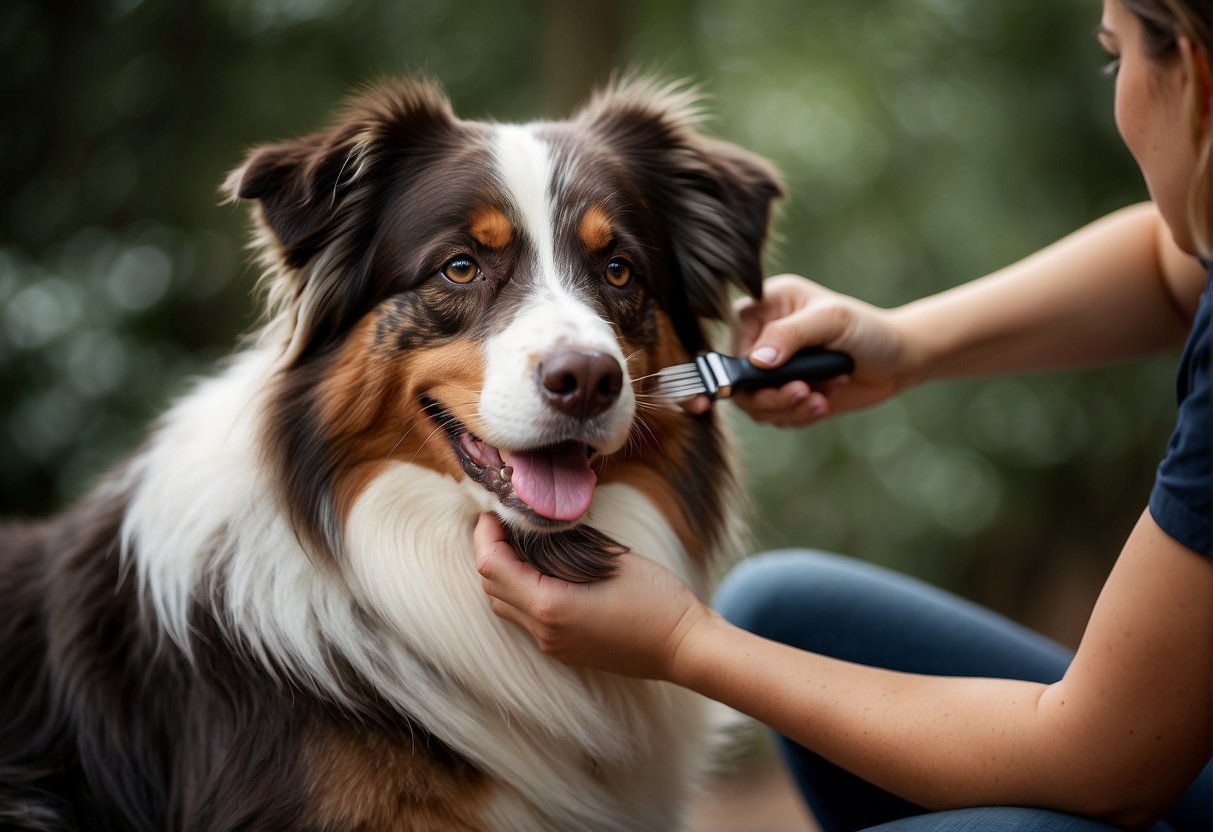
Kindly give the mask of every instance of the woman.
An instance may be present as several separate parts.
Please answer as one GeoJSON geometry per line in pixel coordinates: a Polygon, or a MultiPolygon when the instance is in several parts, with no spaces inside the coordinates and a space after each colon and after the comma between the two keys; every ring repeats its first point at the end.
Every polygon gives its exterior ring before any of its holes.
{"type": "Polygon", "coordinates": [[[790,275],[767,281],[765,300],[741,307],[742,339],[754,363],[776,365],[802,345],[821,344],[853,354],[857,368],[849,381],[812,390],[801,381],[738,399],[754,419],[803,426],[831,414],[862,408],[927,380],[1077,365],[1140,356],[1186,343],[1179,374],[1180,407],[1176,428],[1149,501],[1107,580],[1076,655],[972,605],[872,567],[812,553],[784,553],[750,559],[724,582],[713,613],[673,576],[639,555],[624,556],[618,576],[594,585],[571,585],[545,577],[519,561],[490,517],[477,527],[478,565],[496,613],[526,628],[545,651],[564,661],[682,684],[755,717],[780,732],[791,767],[823,828],[1096,830],[1109,828],[1210,829],[1207,764],[1213,739],[1213,568],[1210,562],[1210,317],[1209,230],[1210,12],[1207,0],[1105,0],[1098,37],[1117,65],[1116,126],[1143,172],[1153,202],[1112,214],[1014,266],[969,284],[894,310],[880,310],[790,275]]]}

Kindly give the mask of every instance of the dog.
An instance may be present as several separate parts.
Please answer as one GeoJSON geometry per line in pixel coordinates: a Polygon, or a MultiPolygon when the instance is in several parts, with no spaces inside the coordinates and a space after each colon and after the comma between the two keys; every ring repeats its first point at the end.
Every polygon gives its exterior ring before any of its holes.
{"type": "Polygon", "coordinates": [[[493,616],[475,568],[471,533],[480,512],[497,512],[526,560],[570,581],[603,579],[624,548],[652,557],[705,593],[708,566],[735,538],[738,499],[726,428],[715,414],[692,415],[648,400],[652,374],[708,348],[711,320],[729,318],[731,286],[758,297],[772,204],[782,193],[776,172],[758,156],[700,133],[700,99],[684,87],[636,78],[613,82],[569,120],[516,125],[461,120],[436,82],[421,78],[379,82],[352,96],[329,130],[254,149],[223,186],[230,199],[251,205],[267,313],[228,363],[170,407],[142,446],[75,506],[44,522],[8,524],[0,533],[0,826],[24,830],[667,830],[679,828],[692,789],[709,764],[714,740],[710,702],[671,685],[567,667],[541,654],[521,630],[493,616]]]}

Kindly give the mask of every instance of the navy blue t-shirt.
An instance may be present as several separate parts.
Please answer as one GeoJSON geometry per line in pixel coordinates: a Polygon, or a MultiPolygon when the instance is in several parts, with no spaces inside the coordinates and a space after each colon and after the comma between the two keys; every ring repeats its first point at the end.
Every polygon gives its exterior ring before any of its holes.
{"type": "Polygon", "coordinates": [[[1178,410],[1176,426],[1169,442],[1166,454],[1158,468],[1149,506],[1153,519],[1168,535],[1190,548],[1209,557],[1213,532],[1213,451],[1213,404],[1210,391],[1210,329],[1213,312],[1213,266],[1211,268],[1192,327],[1180,361],[1177,379],[1178,410]]]}

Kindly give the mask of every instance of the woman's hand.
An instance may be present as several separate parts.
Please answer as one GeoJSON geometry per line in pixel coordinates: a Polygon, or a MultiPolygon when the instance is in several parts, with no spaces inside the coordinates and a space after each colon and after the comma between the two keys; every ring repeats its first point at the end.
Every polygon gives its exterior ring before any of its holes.
{"type": "Polygon", "coordinates": [[[677,576],[645,557],[630,552],[620,556],[618,573],[606,580],[578,585],[545,575],[519,559],[497,518],[486,513],[480,517],[474,534],[478,570],[495,614],[524,628],[536,641],[541,651],[563,662],[642,678],[669,679],[682,642],[701,622],[716,616],[677,576]]]}
{"type": "Polygon", "coordinates": [[[736,305],[741,322],[735,352],[747,355],[757,367],[778,367],[802,347],[821,346],[849,353],[857,365],[854,374],[811,385],[802,381],[789,382],[782,387],[735,394],[734,399],[753,419],[781,426],[808,425],[833,413],[867,407],[888,397],[906,385],[908,361],[902,335],[894,325],[891,313],[817,285],[803,277],[787,274],[765,280],[761,302],[746,298],[736,305]]]}

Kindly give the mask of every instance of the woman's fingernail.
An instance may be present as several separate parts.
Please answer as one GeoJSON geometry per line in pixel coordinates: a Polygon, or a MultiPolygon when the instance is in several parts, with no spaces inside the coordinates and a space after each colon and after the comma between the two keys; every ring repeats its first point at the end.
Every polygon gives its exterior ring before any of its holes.
{"type": "Polygon", "coordinates": [[[773,363],[778,358],[778,352],[774,347],[764,346],[754,350],[751,354],[751,361],[769,365],[773,363]]]}

